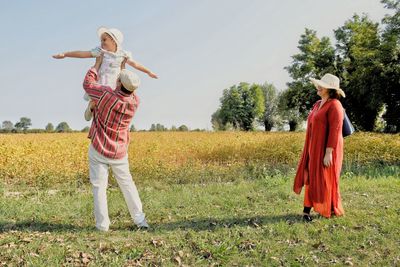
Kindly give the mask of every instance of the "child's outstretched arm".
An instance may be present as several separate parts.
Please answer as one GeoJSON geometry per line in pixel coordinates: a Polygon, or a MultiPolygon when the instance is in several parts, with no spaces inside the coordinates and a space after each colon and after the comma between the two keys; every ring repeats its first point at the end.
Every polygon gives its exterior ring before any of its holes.
{"type": "Polygon", "coordinates": [[[131,59],[128,59],[126,62],[126,63],[134,68],[143,72],[147,74],[152,78],[158,79],[158,76],[154,73],[152,72],[148,69],[139,63],[131,59]]]}
{"type": "Polygon", "coordinates": [[[53,54],[53,58],[58,59],[62,59],[66,57],[77,58],[92,58],[93,56],[91,52],[92,51],[72,51],[70,52],[66,52],[54,55],[53,54]]]}

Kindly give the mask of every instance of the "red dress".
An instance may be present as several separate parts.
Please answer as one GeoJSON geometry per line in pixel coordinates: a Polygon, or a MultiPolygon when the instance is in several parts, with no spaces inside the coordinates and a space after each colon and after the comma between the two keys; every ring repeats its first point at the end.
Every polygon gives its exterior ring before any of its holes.
{"type": "Polygon", "coordinates": [[[307,122],[306,140],[295,178],[293,190],[299,195],[304,184],[305,188],[304,203],[304,207],[313,207],[315,211],[326,217],[330,217],[333,211],[335,215],[339,216],[344,214],[339,189],[339,179],[342,165],[343,155],[343,144],[342,129],[344,112],[340,101],[336,99],[330,99],[319,109],[321,100],[317,101],[314,105],[308,117],[307,122]],[[326,147],[333,148],[332,157],[332,165],[326,168],[323,164],[326,147]]]}

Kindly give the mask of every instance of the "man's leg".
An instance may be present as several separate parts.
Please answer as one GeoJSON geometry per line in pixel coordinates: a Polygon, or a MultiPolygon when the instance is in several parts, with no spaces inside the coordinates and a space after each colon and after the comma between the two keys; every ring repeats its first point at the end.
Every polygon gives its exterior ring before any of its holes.
{"type": "Polygon", "coordinates": [[[113,162],[111,165],[112,170],[116,178],[124,197],[129,210],[131,216],[135,224],[140,225],[145,220],[145,215],[142,211],[142,205],[137,188],[136,187],[129,170],[129,165],[127,156],[123,159],[113,162]]]}
{"type": "Polygon", "coordinates": [[[108,215],[107,196],[106,192],[108,181],[108,165],[102,161],[101,157],[95,149],[90,144],[89,153],[89,163],[90,167],[89,171],[90,179],[92,186],[93,195],[94,199],[94,212],[96,223],[96,228],[103,231],[108,231],[110,223],[110,220],[108,215]]]}

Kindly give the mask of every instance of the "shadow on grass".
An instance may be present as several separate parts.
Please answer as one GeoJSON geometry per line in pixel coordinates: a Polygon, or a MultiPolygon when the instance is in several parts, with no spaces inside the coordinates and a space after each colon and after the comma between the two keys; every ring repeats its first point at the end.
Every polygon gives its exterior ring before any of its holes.
{"type": "Polygon", "coordinates": [[[61,224],[48,222],[36,221],[32,221],[10,222],[0,221],[0,233],[3,233],[13,231],[25,231],[48,232],[71,232],[90,231],[94,231],[95,227],[82,227],[77,225],[67,224],[61,224]]]}
{"type": "MultiPolygon", "coordinates": [[[[269,224],[284,223],[288,224],[303,223],[302,218],[299,214],[283,214],[285,215],[264,216],[260,216],[237,218],[226,218],[222,219],[204,218],[163,223],[164,222],[158,222],[152,223],[149,232],[162,231],[187,230],[202,231],[212,231],[221,228],[244,227],[260,228],[261,227],[269,224]]],[[[3,233],[13,231],[25,231],[48,232],[89,232],[96,231],[95,227],[74,225],[72,224],[60,224],[48,222],[34,221],[8,222],[0,221],[0,233],[3,233]]],[[[136,227],[132,225],[121,225],[117,226],[111,226],[112,231],[119,230],[123,231],[136,229],[136,227]]]]}
{"type": "MultiPolygon", "coordinates": [[[[167,231],[182,230],[205,231],[212,231],[221,228],[246,227],[259,228],[266,225],[274,224],[282,222],[291,225],[297,223],[304,223],[300,214],[281,214],[283,215],[264,216],[260,216],[237,218],[226,218],[220,219],[206,218],[192,219],[166,223],[162,222],[156,222],[152,223],[150,220],[150,227],[149,232],[167,231]]],[[[119,226],[116,230],[123,230],[127,229],[123,226],[119,226]]],[[[126,226],[131,229],[135,229],[133,227],[126,226]]]]}
{"type": "Polygon", "coordinates": [[[251,227],[258,228],[270,224],[274,224],[284,222],[288,224],[292,224],[302,222],[302,217],[298,214],[286,214],[282,215],[264,216],[260,216],[237,218],[231,218],[215,219],[211,218],[197,219],[181,221],[166,223],[156,223],[152,225],[152,229],[157,230],[170,231],[178,229],[187,230],[201,231],[208,230],[213,230],[219,228],[246,227],[251,227]]]}

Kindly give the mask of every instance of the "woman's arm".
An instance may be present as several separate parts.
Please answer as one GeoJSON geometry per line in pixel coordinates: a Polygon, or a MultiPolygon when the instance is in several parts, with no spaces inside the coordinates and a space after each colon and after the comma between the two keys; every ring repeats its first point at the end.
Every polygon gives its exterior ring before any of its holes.
{"type": "Polygon", "coordinates": [[[327,142],[325,154],[323,162],[326,167],[330,167],[332,163],[332,152],[336,147],[338,143],[339,137],[340,139],[342,134],[343,116],[344,114],[342,104],[338,101],[334,101],[328,111],[328,118],[329,130],[327,142]]]}

